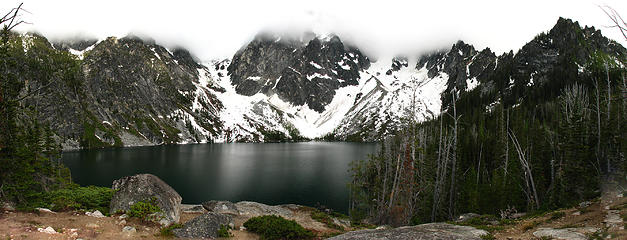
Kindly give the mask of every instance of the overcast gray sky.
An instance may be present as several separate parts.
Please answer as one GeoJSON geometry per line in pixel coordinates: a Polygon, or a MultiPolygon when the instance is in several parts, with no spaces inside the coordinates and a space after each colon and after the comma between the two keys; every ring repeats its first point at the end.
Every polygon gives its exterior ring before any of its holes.
{"type": "Polygon", "coordinates": [[[508,1],[504,0],[466,1],[439,0],[433,1],[404,1],[386,0],[374,2],[370,1],[310,0],[305,1],[289,0],[253,0],[191,1],[187,0],[165,1],[112,0],[105,1],[67,0],[1,0],[0,9],[2,14],[22,1],[29,13],[24,13],[22,18],[33,24],[20,26],[19,31],[35,30],[50,38],[57,38],[83,35],[104,38],[108,36],[124,36],[131,32],[149,36],[167,47],[183,46],[203,60],[229,57],[262,29],[289,31],[310,29],[318,33],[335,32],[342,38],[353,42],[371,55],[413,53],[450,45],[458,39],[482,48],[489,47],[498,54],[511,50],[515,51],[539,33],[550,29],[561,15],[578,21],[583,25],[594,26],[601,29],[604,34],[626,46],[625,40],[616,29],[606,29],[611,22],[596,5],[609,5],[627,18],[627,1],[623,0],[574,0],[556,1],[546,0],[508,1]]]}

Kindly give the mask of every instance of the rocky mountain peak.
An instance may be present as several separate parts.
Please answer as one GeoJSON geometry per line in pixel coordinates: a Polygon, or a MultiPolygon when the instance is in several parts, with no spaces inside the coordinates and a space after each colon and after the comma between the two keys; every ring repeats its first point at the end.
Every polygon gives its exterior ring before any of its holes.
{"type": "Polygon", "coordinates": [[[228,73],[237,93],[250,96],[260,93],[270,95],[277,94],[280,99],[293,105],[299,106],[306,105],[311,109],[320,112],[324,111],[326,105],[332,101],[336,89],[345,86],[358,84],[359,71],[369,67],[370,63],[369,59],[356,48],[345,45],[338,36],[333,35],[321,37],[317,35],[304,44],[302,39],[306,39],[311,35],[305,34],[297,40],[293,37],[286,37],[267,34],[260,34],[245,47],[235,54],[228,68],[228,73]]]}
{"type": "Polygon", "coordinates": [[[397,56],[399,57],[395,57],[392,59],[392,63],[390,67],[391,68],[386,71],[386,75],[392,75],[394,71],[395,72],[405,67],[408,67],[408,58],[403,56],[397,56]]]}
{"type": "Polygon", "coordinates": [[[56,41],[52,41],[52,45],[53,45],[55,49],[66,51],[70,49],[72,49],[78,51],[82,51],[93,45],[97,43],[98,39],[92,38],[74,38],[70,39],[65,39],[56,41]]]}
{"type": "Polygon", "coordinates": [[[456,87],[459,90],[472,90],[478,83],[487,78],[487,74],[486,69],[494,70],[496,62],[496,55],[488,48],[478,52],[473,46],[460,40],[451,46],[450,50],[440,50],[422,55],[418,60],[416,67],[418,69],[425,67],[428,71],[428,75],[431,79],[442,72],[447,74],[449,78],[447,92],[456,87]]]}

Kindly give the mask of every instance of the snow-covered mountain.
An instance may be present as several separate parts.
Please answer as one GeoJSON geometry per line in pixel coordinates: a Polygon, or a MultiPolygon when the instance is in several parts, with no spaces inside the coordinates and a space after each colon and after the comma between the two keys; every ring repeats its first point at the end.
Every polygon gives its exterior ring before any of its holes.
{"type": "Polygon", "coordinates": [[[251,96],[242,95],[237,93],[225,68],[230,64],[228,60],[211,63],[214,67],[209,68],[208,76],[226,91],[213,93],[224,103],[224,109],[221,113],[221,118],[224,122],[226,131],[235,131],[225,137],[225,141],[249,140],[260,141],[256,136],[264,135],[263,131],[279,132],[290,138],[298,135],[310,139],[320,138],[331,135],[338,139],[344,140],[349,136],[363,131],[368,126],[377,130],[370,136],[364,136],[363,140],[376,140],[380,135],[375,133],[389,134],[399,126],[401,119],[411,117],[411,110],[414,110],[416,119],[421,120],[438,115],[441,104],[439,95],[446,87],[446,73],[429,79],[426,68],[418,69],[405,66],[387,76],[386,72],[391,69],[392,58],[387,61],[379,60],[367,69],[361,70],[355,85],[349,85],[335,89],[332,100],[323,107],[323,111],[319,112],[312,109],[306,104],[298,105],[283,99],[276,93],[257,93],[251,96]],[[415,109],[411,109],[412,101],[416,103],[415,109]]]}
{"type": "MultiPolygon", "coordinates": [[[[228,59],[201,63],[184,49],[168,49],[150,40],[134,37],[62,41],[50,43],[40,35],[23,35],[22,40],[26,51],[34,51],[34,46],[47,48],[55,54],[62,53],[71,54],[81,67],[81,74],[76,82],[54,82],[52,89],[27,102],[41,110],[41,119],[49,123],[66,149],[111,146],[130,146],[175,143],[218,142],[261,142],[323,138],[332,140],[375,141],[404,127],[410,121],[421,121],[438,116],[451,102],[451,94],[480,94],[487,111],[490,104],[508,95],[507,99],[519,99],[526,88],[537,88],[548,84],[560,75],[577,76],[585,73],[586,62],[599,52],[621,59],[625,58],[625,48],[605,38],[594,28],[581,28],[577,22],[560,18],[554,28],[537,36],[515,54],[511,52],[498,56],[487,48],[480,51],[461,41],[446,49],[435,49],[419,57],[366,56],[356,47],[342,41],[338,36],[306,34],[297,37],[269,33],[261,34],[228,59]]],[[[36,89],[45,83],[27,81],[28,89],[36,89]]]]}

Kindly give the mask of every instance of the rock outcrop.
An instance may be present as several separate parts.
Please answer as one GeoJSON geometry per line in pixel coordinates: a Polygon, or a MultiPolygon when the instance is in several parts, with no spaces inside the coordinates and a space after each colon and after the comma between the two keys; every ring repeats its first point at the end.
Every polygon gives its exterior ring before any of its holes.
{"type": "Polygon", "coordinates": [[[223,214],[216,213],[212,212],[208,212],[189,221],[184,224],[182,228],[174,229],[173,232],[176,237],[183,238],[218,238],[218,230],[222,226],[228,226],[232,221],[230,216],[223,214]]]}
{"type": "Polygon", "coordinates": [[[151,174],[139,174],[132,176],[128,176],[114,181],[112,188],[116,191],[111,201],[110,210],[111,214],[121,211],[128,211],[133,204],[142,201],[149,201],[154,199],[157,205],[161,210],[161,215],[163,221],[160,222],[163,226],[175,222],[179,222],[180,216],[180,211],[182,198],[173,188],[157,177],[151,174]]]}
{"type": "Polygon", "coordinates": [[[536,231],[532,233],[535,237],[545,239],[545,238],[554,239],[580,240],[584,240],[588,239],[587,234],[593,233],[598,231],[598,228],[586,227],[588,228],[565,228],[561,229],[545,228],[540,228],[536,231]]]}
{"type": "Polygon", "coordinates": [[[227,201],[209,201],[202,204],[202,205],[207,211],[217,213],[231,215],[244,215],[250,217],[269,215],[275,215],[280,216],[286,218],[291,218],[295,212],[290,208],[294,205],[284,205],[272,206],[261,203],[247,201],[243,201],[234,203],[227,201]]]}
{"type": "Polygon", "coordinates": [[[350,232],[330,238],[328,239],[337,240],[364,240],[375,239],[398,240],[429,239],[450,240],[477,240],[482,239],[481,236],[489,234],[488,232],[471,227],[465,226],[461,226],[443,223],[430,223],[414,226],[409,226],[390,229],[386,229],[362,230],[350,232]]]}

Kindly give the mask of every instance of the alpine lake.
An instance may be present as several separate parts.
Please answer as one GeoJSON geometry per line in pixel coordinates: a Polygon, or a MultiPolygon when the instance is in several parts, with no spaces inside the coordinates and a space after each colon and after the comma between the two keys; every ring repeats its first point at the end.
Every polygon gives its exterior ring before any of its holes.
{"type": "Polygon", "coordinates": [[[299,142],[297,143],[237,143],[215,144],[164,145],[154,146],[96,149],[69,151],[62,153],[62,160],[71,170],[73,180],[82,186],[90,185],[111,187],[113,181],[122,177],[142,173],[154,174],[174,188],[183,197],[183,203],[198,204],[208,200],[251,201],[272,205],[285,204],[297,204],[315,207],[321,205],[340,212],[347,212],[349,202],[350,162],[357,160],[364,160],[378,151],[376,143],[318,142],[299,142]]]}

